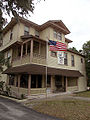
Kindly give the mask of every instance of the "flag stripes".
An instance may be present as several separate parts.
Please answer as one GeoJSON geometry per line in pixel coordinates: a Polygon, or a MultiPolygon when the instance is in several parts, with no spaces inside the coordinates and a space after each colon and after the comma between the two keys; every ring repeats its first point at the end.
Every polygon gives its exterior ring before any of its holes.
{"type": "Polygon", "coordinates": [[[49,41],[50,49],[48,50],[53,51],[66,51],[67,49],[67,45],[64,43],[60,42],[56,41],[58,42],[50,40],[49,41]]]}

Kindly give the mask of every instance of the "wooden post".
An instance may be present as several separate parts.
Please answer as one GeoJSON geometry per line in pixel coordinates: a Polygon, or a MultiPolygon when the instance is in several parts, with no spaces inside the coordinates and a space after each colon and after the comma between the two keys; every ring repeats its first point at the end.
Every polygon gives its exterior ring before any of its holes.
{"type": "Polygon", "coordinates": [[[51,74],[51,92],[54,92],[55,88],[55,76],[52,76],[51,74]]]}
{"type": "Polygon", "coordinates": [[[30,96],[30,92],[31,86],[31,75],[29,73],[28,84],[28,96],[30,96]]]}
{"type": "Polygon", "coordinates": [[[33,40],[31,40],[31,45],[30,49],[31,47],[30,58],[30,64],[32,62],[33,56],[33,40]]]}
{"type": "Polygon", "coordinates": [[[26,45],[26,56],[27,54],[27,42],[25,43],[26,45]]]}
{"type": "Polygon", "coordinates": [[[21,59],[22,61],[23,51],[23,43],[21,46],[21,59]]]}
{"type": "Polygon", "coordinates": [[[66,93],[67,91],[67,76],[66,78],[66,93]]]}

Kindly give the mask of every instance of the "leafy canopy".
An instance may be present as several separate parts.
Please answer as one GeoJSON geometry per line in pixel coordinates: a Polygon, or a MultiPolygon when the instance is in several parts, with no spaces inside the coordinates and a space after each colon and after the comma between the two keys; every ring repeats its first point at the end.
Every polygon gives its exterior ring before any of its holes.
{"type": "Polygon", "coordinates": [[[83,52],[85,56],[86,69],[86,73],[88,78],[88,86],[90,86],[90,40],[88,41],[85,43],[84,42],[83,48],[83,52]]]}

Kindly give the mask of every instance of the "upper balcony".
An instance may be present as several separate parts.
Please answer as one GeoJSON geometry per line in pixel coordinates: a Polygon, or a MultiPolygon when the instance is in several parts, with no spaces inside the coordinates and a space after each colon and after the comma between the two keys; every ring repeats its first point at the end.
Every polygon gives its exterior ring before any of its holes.
{"type": "Polygon", "coordinates": [[[12,52],[12,66],[19,66],[21,65],[33,63],[38,64],[45,65],[46,63],[46,41],[44,41],[36,37],[29,35],[27,36],[22,36],[21,38],[23,42],[21,44],[17,44],[19,45],[13,47],[12,52]]]}

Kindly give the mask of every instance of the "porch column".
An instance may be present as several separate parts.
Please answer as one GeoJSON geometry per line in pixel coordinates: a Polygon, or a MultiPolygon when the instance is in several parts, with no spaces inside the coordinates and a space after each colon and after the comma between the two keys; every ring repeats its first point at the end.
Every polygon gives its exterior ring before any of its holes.
{"type": "Polygon", "coordinates": [[[27,54],[27,41],[26,43],[26,56],[27,54]]]}
{"type": "Polygon", "coordinates": [[[53,75],[51,75],[51,92],[54,92],[55,88],[55,76],[53,75]]]}
{"type": "Polygon", "coordinates": [[[32,62],[33,56],[33,40],[31,40],[31,45],[30,49],[31,47],[30,58],[30,62],[32,62]]]}
{"type": "Polygon", "coordinates": [[[23,43],[21,46],[21,58],[22,60],[23,52],[23,43]]]}
{"type": "Polygon", "coordinates": [[[28,84],[28,96],[30,96],[30,92],[31,86],[31,75],[29,73],[28,84]]]}
{"type": "Polygon", "coordinates": [[[20,83],[20,79],[21,75],[18,75],[18,92],[19,94],[20,83]]]}
{"type": "Polygon", "coordinates": [[[66,93],[67,91],[67,76],[66,78],[66,93]]]}

